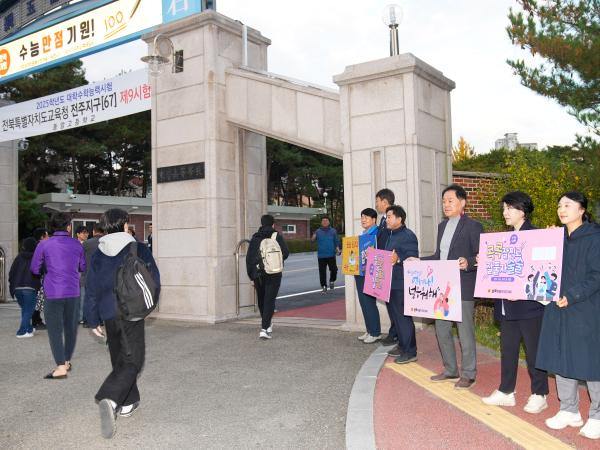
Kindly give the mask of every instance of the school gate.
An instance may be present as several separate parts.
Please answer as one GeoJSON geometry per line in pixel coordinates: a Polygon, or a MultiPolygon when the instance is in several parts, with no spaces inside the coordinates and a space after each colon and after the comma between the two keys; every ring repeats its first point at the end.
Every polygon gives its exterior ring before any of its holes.
{"type": "MultiPolygon", "coordinates": [[[[340,91],[325,89],[267,72],[267,48],[271,42],[258,31],[248,27],[246,48],[241,23],[209,10],[160,26],[142,38],[151,46],[156,34],[168,35],[177,51],[183,50],[183,72],[165,73],[152,80],[152,172],[153,250],[161,272],[162,285],[161,302],[155,317],[213,323],[237,318],[234,250],[240,240],[252,235],[266,210],[267,194],[265,135],[343,159],[346,235],[360,234],[360,211],[374,203],[375,192],[384,187],[391,188],[408,215],[407,225],[418,235],[421,253],[432,253],[435,248],[435,235],[441,216],[438,198],[451,179],[451,139],[450,92],[456,85],[439,71],[409,53],[348,66],[343,73],[333,77],[340,91]],[[196,179],[176,181],[179,167],[202,167],[196,179]],[[247,63],[243,65],[243,53],[247,55],[247,63]]],[[[346,329],[357,330],[364,327],[352,277],[346,278],[346,329]]],[[[240,278],[240,303],[247,306],[253,302],[253,290],[245,274],[245,264],[242,257],[239,262],[240,278]]],[[[0,184],[14,166],[4,155],[17,152],[2,150],[0,184]]],[[[16,204],[16,197],[8,202],[4,196],[0,202],[16,204]]]]}

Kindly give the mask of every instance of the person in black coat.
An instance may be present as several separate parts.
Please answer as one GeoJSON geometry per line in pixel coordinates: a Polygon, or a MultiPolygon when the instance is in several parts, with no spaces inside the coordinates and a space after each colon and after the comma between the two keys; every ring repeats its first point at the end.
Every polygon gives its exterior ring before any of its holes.
{"type": "Polygon", "coordinates": [[[584,425],[579,409],[579,379],[586,382],[591,401],[588,421],[578,434],[591,439],[600,439],[600,226],[592,221],[587,209],[587,199],[584,194],[577,192],[567,192],[560,197],[557,213],[565,231],[562,273],[559,300],[549,304],[545,308],[536,364],[538,368],[555,374],[558,394],[560,401],[560,410],[556,415],[546,420],[546,425],[553,429],[561,429],[568,426],[575,427],[584,425]]]}
{"type": "Polygon", "coordinates": [[[33,337],[34,329],[32,322],[32,316],[35,309],[37,297],[37,292],[40,287],[40,281],[39,277],[33,275],[30,270],[30,265],[37,242],[34,237],[25,238],[22,244],[21,251],[14,260],[9,272],[9,290],[11,297],[16,298],[21,310],[21,319],[20,326],[16,334],[16,338],[24,338],[33,337]]]}
{"type": "MultiPolygon", "coordinates": [[[[538,413],[547,408],[548,381],[547,372],[535,368],[537,349],[544,311],[544,306],[536,301],[529,301],[524,299],[519,301],[495,300],[495,318],[500,322],[501,374],[500,387],[489,396],[481,399],[486,405],[511,406],[516,404],[515,393],[521,340],[524,340],[527,365],[531,383],[531,395],[523,410],[533,414],[538,413]]],[[[517,191],[508,193],[503,198],[503,216],[507,225],[516,231],[535,230],[530,221],[534,206],[530,196],[522,192],[517,191]]]]}
{"type": "Polygon", "coordinates": [[[272,339],[272,319],[275,308],[275,300],[280,287],[282,277],[282,273],[266,274],[263,269],[262,258],[260,252],[260,246],[262,241],[272,237],[273,233],[277,233],[276,240],[281,250],[284,261],[289,255],[289,250],[282,236],[274,228],[274,218],[270,215],[263,215],[261,218],[261,226],[251,239],[246,257],[246,264],[248,277],[252,280],[257,296],[257,300],[262,320],[259,338],[264,339],[272,339]]]}

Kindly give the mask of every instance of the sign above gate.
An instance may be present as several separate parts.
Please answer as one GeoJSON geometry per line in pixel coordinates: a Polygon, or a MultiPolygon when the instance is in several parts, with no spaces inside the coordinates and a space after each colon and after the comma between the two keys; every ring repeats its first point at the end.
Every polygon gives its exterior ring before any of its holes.
{"type": "MultiPolygon", "coordinates": [[[[201,11],[201,0],[87,0],[63,7],[55,13],[41,19],[42,25],[33,24],[0,44],[0,84],[29,74],[118,45],[137,39],[157,25],[179,19],[201,11]]],[[[30,0],[20,2],[25,4],[34,2],[30,0]]],[[[47,4],[53,0],[46,0],[47,4]]]]}
{"type": "Polygon", "coordinates": [[[24,26],[42,16],[50,11],[70,2],[72,0],[2,0],[0,3],[0,40],[20,29],[24,26]]]}

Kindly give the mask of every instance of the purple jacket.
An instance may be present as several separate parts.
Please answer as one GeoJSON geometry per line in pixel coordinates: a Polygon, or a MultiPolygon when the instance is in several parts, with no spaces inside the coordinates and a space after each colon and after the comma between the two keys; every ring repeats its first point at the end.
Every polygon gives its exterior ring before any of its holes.
{"type": "Polygon", "coordinates": [[[79,272],[86,272],[86,263],[84,249],[80,242],[72,237],[65,231],[57,231],[47,240],[40,241],[35,250],[31,264],[31,271],[36,275],[40,275],[43,267],[45,272],[43,283],[46,299],[50,300],[55,299],[71,298],[80,296],[79,272]]]}

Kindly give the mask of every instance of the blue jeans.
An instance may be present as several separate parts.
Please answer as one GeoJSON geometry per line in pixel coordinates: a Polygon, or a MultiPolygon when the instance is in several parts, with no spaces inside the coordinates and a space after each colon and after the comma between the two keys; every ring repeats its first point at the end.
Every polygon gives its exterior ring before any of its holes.
{"type": "Polygon", "coordinates": [[[363,315],[367,332],[372,336],[379,336],[381,333],[380,317],[375,297],[363,293],[364,283],[365,276],[354,276],[355,280],[359,301],[363,315]]]}
{"type": "Polygon", "coordinates": [[[57,365],[63,365],[66,361],[70,361],[75,347],[78,324],[77,315],[79,300],[78,296],[73,298],[55,299],[46,299],[44,311],[51,350],[55,361],[57,365]]]}
{"type": "Polygon", "coordinates": [[[37,291],[33,289],[17,289],[15,292],[16,299],[21,309],[21,321],[20,326],[16,334],[20,336],[29,333],[33,333],[32,319],[33,311],[34,313],[37,297],[37,291]]]}

